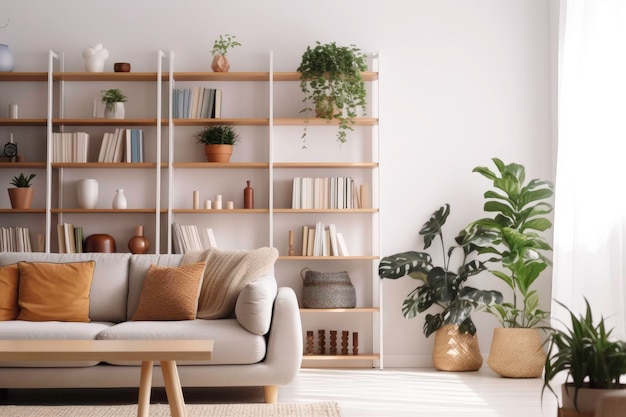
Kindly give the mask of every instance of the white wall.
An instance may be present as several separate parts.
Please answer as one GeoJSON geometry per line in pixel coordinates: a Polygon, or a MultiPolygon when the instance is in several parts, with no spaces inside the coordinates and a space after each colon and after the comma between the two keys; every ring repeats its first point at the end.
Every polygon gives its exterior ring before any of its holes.
{"type": "MultiPolygon", "coordinates": [[[[10,17],[10,26],[0,30],[0,42],[9,45],[16,58],[16,71],[45,71],[48,49],[65,52],[67,71],[82,71],[82,49],[101,41],[111,54],[107,64],[110,71],[114,62],[129,61],[135,71],[154,71],[156,50],[175,50],[177,71],[209,70],[212,41],[221,33],[235,34],[244,45],[231,53],[231,71],[267,70],[267,50],[274,50],[276,71],[295,71],[304,48],[316,41],[355,44],[368,53],[381,52],[381,74],[382,202],[381,207],[383,255],[411,249],[422,250],[417,232],[429,215],[445,201],[453,206],[446,237],[452,242],[454,232],[482,214],[482,194],[489,184],[471,169],[478,165],[489,165],[493,156],[525,164],[530,177],[551,178],[554,171],[552,94],[554,89],[553,46],[554,0],[316,0],[232,0],[223,2],[200,0],[54,0],[4,0],[0,9],[0,22],[10,17]]],[[[385,281],[385,366],[429,365],[432,341],[425,339],[421,331],[422,319],[406,320],[400,314],[400,304],[413,284],[410,280],[385,281]]],[[[494,319],[476,314],[482,353],[488,353],[494,319]]],[[[550,284],[547,275],[539,285],[545,306],[549,306],[550,284]]],[[[496,281],[485,274],[479,285],[498,288],[496,281]]]]}

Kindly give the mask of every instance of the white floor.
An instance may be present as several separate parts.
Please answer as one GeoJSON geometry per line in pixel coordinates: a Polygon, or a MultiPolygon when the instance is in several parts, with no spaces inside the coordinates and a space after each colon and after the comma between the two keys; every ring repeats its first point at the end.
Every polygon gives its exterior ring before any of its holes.
{"type": "Polygon", "coordinates": [[[341,405],[343,417],[407,417],[412,416],[463,417],[541,417],[546,416],[553,417],[557,416],[557,400],[548,389],[541,400],[542,379],[507,379],[496,376],[486,367],[477,372],[459,373],[440,372],[430,369],[418,368],[414,369],[378,369],[337,370],[303,369],[296,381],[280,389],[279,402],[297,402],[335,400],[341,405]]]}
{"type": "MultiPolygon", "coordinates": [[[[548,390],[541,401],[542,379],[507,379],[498,377],[485,367],[480,371],[464,373],[440,372],[425,368],[380,370],[376,369],[302,369],[296,380],[279,390],[279,402],[290,402],[337,401],[341,406],[343,417],[520,417],[555,417],[557,413],[557,400],[548,390]]],[[[95,389],[91,390],[18,390],[9,390],[7,403],[18,404],[124,404],[137,403],[137,389],[95,389]]],[[[220,403],[263,402],[262,388],[242,388],[184,389],[186,403],[220,403]]],[[[162,403],[167,401],[164,391],[156,388],[152,395],[152,401],[162,403]]]]}

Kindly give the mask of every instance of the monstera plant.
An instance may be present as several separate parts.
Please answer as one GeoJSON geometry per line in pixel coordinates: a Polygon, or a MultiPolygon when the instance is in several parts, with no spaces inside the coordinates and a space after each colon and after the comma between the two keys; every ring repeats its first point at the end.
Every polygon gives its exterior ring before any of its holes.
{"type": "MultiPolygon", "coordinates": [[[[439,310],[434,314],[426,314],[423,330],[427,337],[437,331],[433,359],[436,369],[457,371],[478,369],[483,362],[475,336],[476,327],[471,317],[473,311],[502,302],[502,294],[497,291],[482,290],[466,285],[468,278],[477,274],[486,269],[482,263],[472,258],[476,248],[468,240],[464,232],[460,233],[455,240],[457,245],[449,247],[446,251],[442,229],[450,213],[450,207],[447,203],[432,214],[429,220],[424,224],[419,233],[423,237],[425,250],[430,248],[434,240],[439,239],[441,247],[442,266],[435,266],[431,255],[426,252],[408,251],[384,257],[379,264],[379,274],[381,278],[396,279],[407,276],[417,280],[421,283],[408,294],[402,305],[402,312],[405,317],[412,318],[432,308],[439,310]],[[438,360],[436,356],[438,341],[437,335],[444,329],[453,338],[457,338],[457,345],[471,342],[471,346],[452,353],[450,348],[442,348],[447,358],[438,360]],[[451,268],[452,254],[459,249],[462,253],[462,260],[460,266],[454,270],[451,268]],[[450,364],[450,359],[467,363],[472,362],[471,369],[466,368],[460,369],[463,363],[450,364]],[[460,354],[469,353],[471,360],[463,360],[460,354]],[[456,333],[468,336],[464,339],[459,339],[456,333]]],[[[442,340],[444,346],[448,343],[442,340]]]]}

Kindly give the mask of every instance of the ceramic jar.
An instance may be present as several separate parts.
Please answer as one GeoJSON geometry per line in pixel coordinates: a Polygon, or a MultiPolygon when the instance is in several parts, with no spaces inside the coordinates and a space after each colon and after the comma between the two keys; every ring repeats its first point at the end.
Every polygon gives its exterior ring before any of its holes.
{"type": "Polygon", "coordinates": [[[4,44],[0,44],[0,72],[12,72],[14,68],[14,57],[8,46],[4,44]]]}
{"type": "Polygon", "coordinates": [[[117,189],[112,203],[112,208],[117,209],[126,209],[127,207],[127,201],[123,189],[117,189]]]}
{"type": "Polygon", "coordinates": [[[254,207],[254,191],[252,187],[250,185],[251,181],[247,179],[247,185],[244,189],[243,193],[244,201],[244,209],[253,209],[254,207]]]}
{"type": "Polygon", "coordinates": [[[142,254],[146,253],[149,247],[149,241],[144,235],[144,225],[139,225],[135,227],[135,235],[129,240],[128,244],[128,248],[131,253],[136,254],[142,254]]]}
{"type": "Polygon", "coordinates": [[[82,179],[77,182],[77,194],[78,204],[80,208],[87,209],[92,209],[97,206],[98,198],[98,184],[97,180],[93,179],[82,179]]]}

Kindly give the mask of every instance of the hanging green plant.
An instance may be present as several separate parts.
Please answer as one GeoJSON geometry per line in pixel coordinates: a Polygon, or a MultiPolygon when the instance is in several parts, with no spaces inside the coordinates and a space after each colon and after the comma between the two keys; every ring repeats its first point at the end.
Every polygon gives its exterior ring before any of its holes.
{"type": "MultiPolygon", "coordinates": [[[[366,55],[354,45],[346,46],[337,46],[335,42],[324,44],[316,41],[316,46],[312,48],[308,46],[302,57],[300,65],[297,70],[300,74],[300,87],[305,96],[302,101],[307,105],[301,112],[309,113],[314,110],[317,117],[330,121],[337,120],[339,124],[337,139],[342,143],[346,143],[348,130],[353,130],[354,119],[357,117],[359,108],[365,114],[366,99],[367,93],[360,73],[367,70],[366,55]]],[[[306,137],[307,132],[306,125],[302,137],[306,137]]]]}

